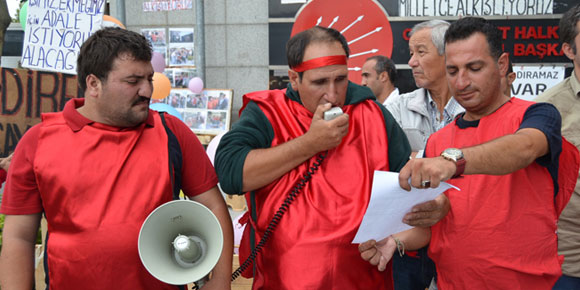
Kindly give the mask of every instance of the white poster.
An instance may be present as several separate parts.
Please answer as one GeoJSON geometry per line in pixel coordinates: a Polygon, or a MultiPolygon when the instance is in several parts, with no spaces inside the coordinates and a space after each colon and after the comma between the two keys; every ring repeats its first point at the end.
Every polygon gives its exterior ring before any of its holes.
{"type": "Polygon", "coordinates": [[[281,0],[281,4],[293,4],[302,3],[306,3],[306,0],[281,0]]]}
{"type": "Polygon", "coordinates": [[[511,91],[512,96],[531,101],[535,99],[539,95],[553,86],[564,80],[565,70],[565,66],[556,66],[552,65],[548,66],[541,65],[527,66],[522,66],[514,64],[513,69],[516,74],[516,78],[513,83],[511,91]]]}
{"type": "Polygon", "coordinates": [[[72,74],[76,74],[76,66],[77,56],[84,41],[95,31],[101,28],[105,0],[67,0],[53,1],[29,0],[25,30],[24,48],[21,60],[22,66],[31,69],[52,71],[72,74]]]}
{"type": "Polygon", "coordinates": [[[144,12],[170,11],[179,10],[193,10],[193,0],[154,0],[150,1],[143,2],[142,7],[144,12]]]}
{"type": "Polygon", "coordinates": [[[444,17],[445,16],[493,16],[516,15],[552,15],[553,1],[548,0],[526,1],[502,0],[399,0],[399,15],[402,17],[417,16],[417,17],[430,16],[444,17]]]}

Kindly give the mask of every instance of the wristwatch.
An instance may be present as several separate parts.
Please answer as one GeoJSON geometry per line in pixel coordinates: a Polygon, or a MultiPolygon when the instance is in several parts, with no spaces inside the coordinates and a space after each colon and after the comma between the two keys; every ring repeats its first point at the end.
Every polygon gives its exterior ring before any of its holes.
{"type": "Polygon", "coordinates": [[[440,156],[447,160],[453,161],[456,165],[456,171],[452,178],[454,178],[458,177],[464,173],[465,167],[466,162],[464,158],[463,152],[460,149],[456,148],[447,148],[442,152],[440,156]]]}

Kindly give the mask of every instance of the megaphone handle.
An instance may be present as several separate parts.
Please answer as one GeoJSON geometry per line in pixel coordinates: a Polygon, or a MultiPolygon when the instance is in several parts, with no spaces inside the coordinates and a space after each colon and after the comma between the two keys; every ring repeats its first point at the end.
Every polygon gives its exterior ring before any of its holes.
{"type": "Polygon", "coordinates": [[[310,180],[312,176],[319,168],[322,162],[326,158],[328,150],[319,154],[316,160],[306,173],[302,177],[289,193],[283,203],[273,217],[266,229],[260,241],[254,248],[249,256],[232,274],[231,282],[239,277],[254,261],[258,253],[260,252],[272,233],[273,233],[282,217],[286,212],[289,206],[310,180]]]}
{"type": "Polygon", "coordinates": [[[209,280],[209,275],[206,275],[206,276],[199,280],[194,282],[194,284],[192,288],[192,290],[198,290],[204,286],[209,280]]]}

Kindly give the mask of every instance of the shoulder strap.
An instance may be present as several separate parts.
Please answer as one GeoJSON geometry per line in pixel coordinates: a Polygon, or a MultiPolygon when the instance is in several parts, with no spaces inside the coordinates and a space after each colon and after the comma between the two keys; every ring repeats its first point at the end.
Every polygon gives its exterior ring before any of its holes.
{"type": "Polygon", "coordinates": [[[159,112],[160,117],[167,134],[168,138],[169,167],[170,173],[170,177],[173,183],[173,199],[175,200],[179,199],[181,189],[182,179],[182,154],[179,142],[175,135],[168,126],[165,119],[165,112],[159,112]]]}
{"type": "MultiPolygon", "coordinates": [[[[181,184],[182,178],[181,174],[182,164],[182,154],[178,139],[168,126],[165,119],[165,112],[159,112],[160,117],[168,137],[168,145],[169,163],[170,179],[172,180],[173,190],[173,199],[176,200],[180,199],[181,184]]],[[[183,285],[176,285],[177,289],[182,290],[187,290],[187,287],[183,285]]]]}

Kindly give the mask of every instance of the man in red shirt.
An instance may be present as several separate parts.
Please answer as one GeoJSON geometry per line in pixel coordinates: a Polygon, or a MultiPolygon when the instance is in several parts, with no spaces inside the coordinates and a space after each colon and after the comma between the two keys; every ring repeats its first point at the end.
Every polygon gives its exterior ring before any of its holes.
{"type": "MultiPolygon", "coordinates": [[[[6,215],[0,264],[0,281],[3,289],[31,289],[34,281],[34,247],[41,215],[45,215],[48,227],[45,261],[48,288],[55,289],[178,289],[177,286],[165,284],[149,274],[140,261],[137,244],[139,231],[144,220],[156,207],[173,199],[173,180],[170,174],[168,142],[169,138],[158,112],[148,110],[153,88],[152,77],[154,72],[151,63],[152,49],[145,37],[134,32],[117,28],[105,28],[94,33],[82,46],[77,62],[78,81],[85,98],[68,101],[63,112],[44,114],[41,123],[31,128],[23,137],[16,148],[0,211],[6,215]]],[[[203,289],[230,289],[230,278],[232,263],[232,228],[228,210],[217,186],[217,177],[198,139],[185,124],[170,115],[166,115],[167,124],[177,139],[182,153],[181,188],[186,195],[208,207],[218,218],[224,233],[224,249],[209,281],[203,289]]]]}
{"type": "Polygon", "coordinates": [[[335,29],[316,26],[294,35],[287,43],[290,85],[284,90],[270,90],[245,94],[240,120],[220,141],[215,161],[221,188],[231,194],[246,194],[249,209],[245,235],[241,241],[240,256],[263,245],[254,262],[255,267],[248,268],[253,274],[253,289],[366,289],[383,290],[392,289],[392,276],[377,271],[359,258],[358,249],[352,242],[369,202],[374,170],[398,171],[407,161],[410,154],[410,147],[402,130],[387,110],[377,102],[371,90],[349,82],[347,62],[349,51],[347,40],[335,29]],[[344,113],[332,120],[325,120],[323,116],[332,107],[340,107],[344,113]],[[270,236],[273,216],[280,222],[270,236]],[[288,211],[280,218],[278,211],[282,203],[288,211]],[[291,204],[285,201],[290,192],[296,197],[291,204]],[[308,181],[301,181],[305,174],[310,176],[308,181]],[[263,237],[271,237],[265,242],[259,242],[263,237]]]}
{"type": "Polygon", "coordinates": [[[557,254],[556,222],[562,206],[557,200],[563,195],[569,198],[578,172],[578,150],[560,135],[561,118],[556,108],[551,104],[530,102],[505,96],[500,88],[500,79],[506,75],[509,57],[501,49],[501,32],[483,18],[465,17],[452,24],[445,35],[445,49],[447,77],[451,93],[465,109],[465,113],[430,137],[425,152],[427,158],[410,160],[400,172],[399,179],[401,187],[408,190],[412,187],[436,187],[443,181],[448,181],[462,190],[451,189],[445,192],[450,201],[451,211],[439,222],[430,228],[415,228],[392,236],[378,242],[371,240],[360,245],[361,257],[383,269],[395,250],[414,249],[426,245],[429,240],[429,254],[437,266],[437,284],[440,289],[550,289],[561,274],[560,265],[563,259],[557,254]]]}

